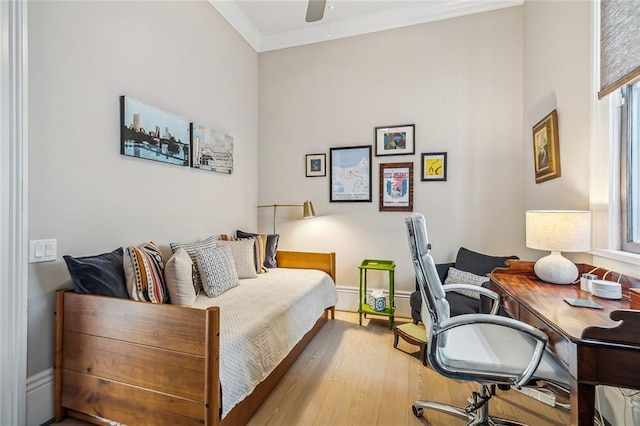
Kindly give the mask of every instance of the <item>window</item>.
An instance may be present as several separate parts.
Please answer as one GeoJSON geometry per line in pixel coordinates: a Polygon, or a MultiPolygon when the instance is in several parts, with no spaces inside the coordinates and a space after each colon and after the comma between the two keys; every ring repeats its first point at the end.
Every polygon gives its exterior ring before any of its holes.
{"type": "Polygon", "coordinates": [[[621,234],[622,250],[636,253],[640,253],[640,79],[627,85],[623,89],[624,102],[622,107],[621,156],[621,210],[622,236],[621,234]]]}

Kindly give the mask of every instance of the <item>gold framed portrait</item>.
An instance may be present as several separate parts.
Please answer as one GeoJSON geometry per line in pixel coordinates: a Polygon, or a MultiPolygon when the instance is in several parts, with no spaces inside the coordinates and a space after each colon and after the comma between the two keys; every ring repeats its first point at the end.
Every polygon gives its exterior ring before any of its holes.
{"type": "Polygon", "coordinates": [[[533,152],[535,179],[536,183],[540,183],[561,176],[560,158],[558,132],[558,125],[557,110],[554,110],[545,117],[533,127],[533,152]]]}

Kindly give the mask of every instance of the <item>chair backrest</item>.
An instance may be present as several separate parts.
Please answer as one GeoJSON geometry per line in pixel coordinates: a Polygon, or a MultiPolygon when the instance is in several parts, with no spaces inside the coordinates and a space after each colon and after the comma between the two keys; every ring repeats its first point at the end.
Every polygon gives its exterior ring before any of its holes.
{"type": "Polygon", "coordinates": [[[433,259],[429,253],[431,248],[428,240],[425,217],[419,213],[414,213],[405,218],[405,222],[410,250],[418,284],[421,293],[423,304],[421,312],[422,320],[429,333],[434,326],[436,326],[441,322],[449,318],[449,304],[445,298],[445,294],[433,259]]]}

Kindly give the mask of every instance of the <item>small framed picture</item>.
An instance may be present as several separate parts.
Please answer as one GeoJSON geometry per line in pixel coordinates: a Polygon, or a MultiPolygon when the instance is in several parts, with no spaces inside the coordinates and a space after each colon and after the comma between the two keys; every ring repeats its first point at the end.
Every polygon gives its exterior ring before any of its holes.
{"type": "Polygon", "coordinates": [[[406,125],[375,127],[375,137],[376,145],[375,156],[404,155],[415,154],[415,124],[408,124],[406,125]]]}
{"type": "Polygon", "coordinates": [[[447,181],[447,152],[433,152],[431,153],[422,153],[421,170],[421,181],[447,181]]]}
{"type": "Polygon", "coordinates": [[[326,154],[307,154],[306,157],[306,177],[319,177],[326,176],[326,154]]]}
{"type": "Polygon", "coordinates": [[[536,183],[538,183],[561,176],[559,143],[558,136],[558,125],[557,110],[554,110],[545,117],[533,127],[533,152],[535,176],[536,183]]]}
{"type": "Polygon", "coordinates": [[[409,212],[413,211],[413,162],[408,162],[404,163],[380,163],[380,184],[379,211],[396,211],[409,212]]]}

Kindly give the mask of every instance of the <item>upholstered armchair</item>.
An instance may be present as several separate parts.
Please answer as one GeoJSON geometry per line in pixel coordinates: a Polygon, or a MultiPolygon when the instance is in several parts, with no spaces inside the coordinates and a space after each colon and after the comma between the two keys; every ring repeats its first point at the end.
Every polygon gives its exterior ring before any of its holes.
{"type": "MultiPolygon", "coordinates": [[[[455,262],[437,264],[436,269],[441,282],[447,284],[451,283],[481,285],[486,287],[488,281],[487,274],[497,267],[505,267],[507,259],[518,259],[518,256],[494,256],[483,254],[461,247],[457,254],[455,262]]],[[[449,292],[445,297],[450,304],[450,316],[483,312],[488,312],[490,303],[486,297],[470,292],[462,291],[458,292],[449,292]]],[[[416,281],[416,291],[410,295],[411,316],[416,325],[420,320],[422,298],[416,281]]]]}

